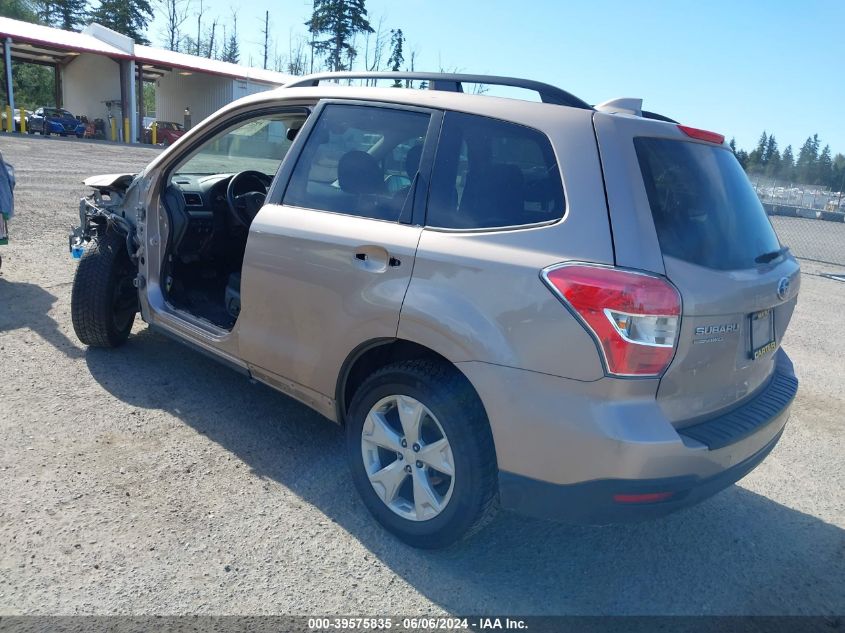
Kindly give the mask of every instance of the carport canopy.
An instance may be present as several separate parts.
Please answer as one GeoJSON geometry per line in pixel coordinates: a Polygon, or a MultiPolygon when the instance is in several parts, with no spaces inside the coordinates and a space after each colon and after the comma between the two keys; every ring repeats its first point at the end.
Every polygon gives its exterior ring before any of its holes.
{"type": "MultiPolygon", "coordinates": [[[[0,34],[4,47],[5,82],[8,105],[15,109],[12,69],[15,62],[30,63],[53,67],[55,74],[55,106],[79,109],[84,104],[106,104],[110,116],[114,107],[120,107],[120,118],[129,113],[130,137],[134,143],[140,140],[143,116],[143,85],[145,81],[158,81],[171,74],[215,77],[246,82],[260,90],[276,87],[292,80],[289,75],[137,44],[130,38],[93,22],[81,32],[67,31],[21,21],[0,17],[0,34]]],[[[178,91],[183,81],[167,82],[166,90],[178,91]]],[[[169,100],[182,102],[187,100],[179,100],[179,94],[171,94],[169,100]]],[[[230,90],[229,101],[239,96],[230,90]]]]}

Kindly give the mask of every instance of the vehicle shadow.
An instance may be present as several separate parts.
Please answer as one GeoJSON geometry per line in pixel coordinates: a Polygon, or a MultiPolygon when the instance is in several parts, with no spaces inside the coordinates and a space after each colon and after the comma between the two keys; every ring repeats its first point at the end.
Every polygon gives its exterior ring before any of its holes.
{"type": "Polygon", "coordinates": [[[166,410],[243,461],[256,475],[277,481],[344,528],[405,581],[442,608],[454,614],[500,613],[529,614],[838,614],[845,606],[845,531],[736,485],[701,505],[655,522],[598,528],[560,525],[502,513],[491,525],[467,541],[444,551],[424,552],[407,548],[379,528],[358,501],[344,461],[342,430],[304,406],[261,385],[251,385],[229,369],[147,330],[134,335],[125,347],[110,351],[90,349],[85,358],[93,377],[115,397],[136,407],[166,410]]]}
{"type": "Polygon", "coordinates": [[[12,282],[0,277],[0,332],[6,332],[22,329],[30,329],[59,351],[71,358],[80,358],[84,352],[61,331],[58,323],[48,315],[58,298],[37,284],[12,282]]]}

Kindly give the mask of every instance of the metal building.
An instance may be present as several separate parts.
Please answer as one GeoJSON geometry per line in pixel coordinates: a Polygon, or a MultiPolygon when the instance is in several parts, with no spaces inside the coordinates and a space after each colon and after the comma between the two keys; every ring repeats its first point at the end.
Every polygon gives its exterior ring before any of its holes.
{"type": "Polygon", "coordinates": [[[142,121],[145,115],[143,94],[145,82],[156,82],[156,119],[182,122],[188,109],[194,124],[237,98],[283,85],[293,78],[288,75],[137,44],[130,38],[94,23],[77,33],[0,17],[0,37],[3,42],[7,105],[15,108],[11,69],[16,62],[34,63],[53,68],[55,75],[55,105],[91,119],[116,120],[118,133],[122,137],[126,128],[129,141],[136,142],[143,139],[142,121]]]}

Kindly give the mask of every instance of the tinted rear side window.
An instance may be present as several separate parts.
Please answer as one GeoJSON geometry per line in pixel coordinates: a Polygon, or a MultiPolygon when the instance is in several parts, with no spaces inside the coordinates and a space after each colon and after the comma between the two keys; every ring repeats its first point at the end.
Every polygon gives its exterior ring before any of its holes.
{"type": "Polygon", "coordinates": [[[640,137],[633,139],[659,241],[663,254],[709,268],[728,270],[754,267],[758,256],[778,250],[779,242],[761,204],[736,158],[725,148],[684,141],[640,137]]]}
{"type": "Polygon", "coordinates": [[[452,112],[445,115],[432,177],[426,224],[432,227],[466,229],[491,228],[532,224],[560,219],[564,212],[564,194],[558,166],[549,139],[539,131],[519,125],[485,117],[452,112]]]}

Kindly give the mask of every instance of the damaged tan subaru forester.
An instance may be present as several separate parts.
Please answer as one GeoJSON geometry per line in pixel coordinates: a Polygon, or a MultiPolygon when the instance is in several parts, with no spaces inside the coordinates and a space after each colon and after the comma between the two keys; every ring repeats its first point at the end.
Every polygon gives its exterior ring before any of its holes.
{"type": "Polygon", "coordinates": [[[800,266],[780,243],[744,173],[722,137],[643,110],[640,99],[617,99],[594,106],[546,83],[499,77],[416,73],[334,74],[312,76],[232,103],[195,127],[138,174],[101,176],[85,181],[95,192],[80,203],[81,224],[71,236],[71,248],[82,253],[72,290],[72,320],[78,338],[88,346],[115,347],[126,341],[138,311],[149,326],[301,401],[345,428],[352,480],[368,509],[385,528],[412,546],[444,547],[481,526],[497,506],[559,520],[598,524],[655,517],[702,500],[746,475],[772,450],[783,432],[798,383],[781,342],[797,301],[800,266]],[[465,82],[535,91],[539,102],[465,93],[465,82]],[[424,83],[426,89],[339,86],[360,79],[424,83]]]}

